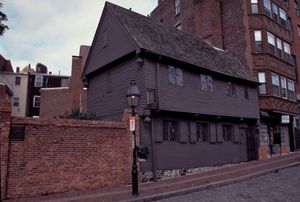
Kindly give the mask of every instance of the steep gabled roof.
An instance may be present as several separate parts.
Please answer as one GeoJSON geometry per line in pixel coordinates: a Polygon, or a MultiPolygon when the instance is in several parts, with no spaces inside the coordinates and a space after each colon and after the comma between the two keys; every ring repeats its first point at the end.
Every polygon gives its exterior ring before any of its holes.
{"type": "Polygon", "coordinates": [[[214,47],[204,40],[197,37],[191,34],[166,25],[161,23],[156,22],[147,17],[108,2],[106,2],[106,6],[118,20],[141,49],[145,49],[151,52],[200,67],[231,76],[252,81],[256,81],[253,77],[248,67],[241,63],[238,59],[231,55],[226,51],[221,50],[214,47]]]}

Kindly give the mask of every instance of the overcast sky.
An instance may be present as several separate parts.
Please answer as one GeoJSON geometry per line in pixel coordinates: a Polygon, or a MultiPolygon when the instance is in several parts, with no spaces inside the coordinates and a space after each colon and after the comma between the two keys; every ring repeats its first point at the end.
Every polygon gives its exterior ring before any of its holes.
{"type": "MultiPolygon", "coordinates": [[[[10,29],[0,38],[0,53],[6,58],[11,60],[14,69],[18,66],[22,68],[30,63],[33,68],[39,62],[44,64],[48,67],[48,71],[52,71],[54,75],[60,72],[64,75],[71,75],[71,63],[72,55],[78,55],[80,45],[91,45],[105,2],[104,0],[0,0],[3,4],[2,10],[7,16],[9,21],[7,23],[10,29]]],[[[114,3],[126,8],[130,8],[134,11],[147,16],[157,6],[157,0],[109,0],[114,3]]]]}

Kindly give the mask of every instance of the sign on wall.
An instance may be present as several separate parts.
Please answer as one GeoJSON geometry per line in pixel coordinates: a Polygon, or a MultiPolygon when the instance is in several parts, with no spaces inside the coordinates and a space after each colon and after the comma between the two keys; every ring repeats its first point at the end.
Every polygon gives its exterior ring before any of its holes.
{"type": "Polygon", "coordinates": [[[288,115],[282,115],[281,118],[281,123],[286,124],[290,123],[290,116],[288,115]]]}

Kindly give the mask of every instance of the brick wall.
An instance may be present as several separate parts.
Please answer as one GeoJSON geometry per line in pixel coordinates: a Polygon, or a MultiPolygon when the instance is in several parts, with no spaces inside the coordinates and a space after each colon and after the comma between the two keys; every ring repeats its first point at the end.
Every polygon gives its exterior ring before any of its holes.
{"type": "Polygon", "coordinates": [[[72,102],[69,88],[65,88],[67,89],[42,89],[41,92],[40,116],[40,118],[57,118],[60,116],[64,116],[69,115],[72,109],[72,102]]]}
{"type": "Polygon", "coordinates": [[[11,117],[10,118],[11,111],[10,104],[6,101],[4,92],[7,90],[4,88],[0,88],[0,95],[4,95],[0,97],[0,142],[1,146],[0,150],[1,150],[1,178],[1,200],[6,193],[7,176],[8,160],[8,146],[9,141],[8,136],[9,138],[10,121],[11,117]]]}
{"type": "Polygon", "coordinates": [[[124,185],[130,183],[131,163],[131,156],[132,152],[131,143],[131,134],[127,127],[126,121],[122,122],[94,121],[81,121],[57,119],[49,120],[26,118],[11,118],[9,113],[2,113],[5,109],[3,106],[0,111],[1,124],[1,199],[8,198],[16,198],[64,192],[77,190],[82,191],[98,188],[106,188],[124,185]],[[11,124],[25,125],[25,141],[8,140],[8,136],[11,124]]]}

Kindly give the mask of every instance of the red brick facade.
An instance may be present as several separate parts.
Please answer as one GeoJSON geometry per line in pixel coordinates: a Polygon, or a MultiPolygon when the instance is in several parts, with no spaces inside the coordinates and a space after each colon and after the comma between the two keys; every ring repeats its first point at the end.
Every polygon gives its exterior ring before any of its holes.
{"type": "Polygon", "coordinates": [[[50,89],[42,90],[41,94],[40,117],[43,118],[53,118],[61,116],[69,115],[72,110],[77,110],[77,109],[81,112],[86,112],[86,90],[84,89],[84,85],[81,79],[82,72],[89,50],[89,46],[81,46],[79,56],[72,56],[72,73],[70,81],[70,84],[68,88],[60,89],[50,89]]]}
{"type": "MultiPolygon", "coordinates": [[[[131,141],[131,134],[128,129],[126,122],[90,121],[80,121],[59,119],[47,120],[28,118],[10,118],[10,109],[5,102],[1,102],[0,106],[1,158],[1,199],[10,198],[15,198],[71,191],[78,190],[83,191],[98,188],[104,188],[130,184],[131,156],[132,152],[131,141]],[[25,126],[25,137],[24,141],[9,140],[10,129],[11,125],[21,125],[25,126]]],[[[127,117],[127,112],[124,117],[127,117]]]]}

